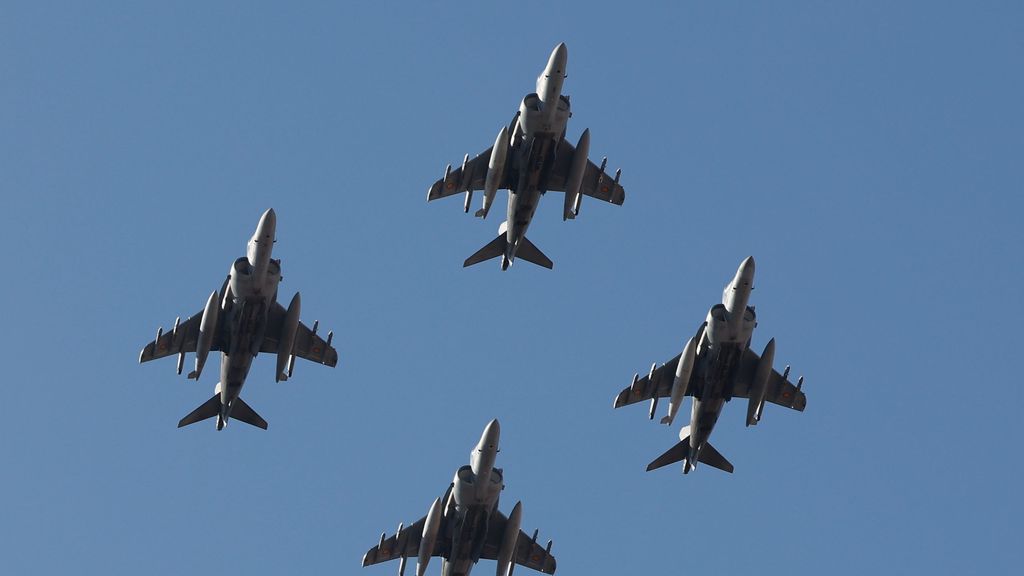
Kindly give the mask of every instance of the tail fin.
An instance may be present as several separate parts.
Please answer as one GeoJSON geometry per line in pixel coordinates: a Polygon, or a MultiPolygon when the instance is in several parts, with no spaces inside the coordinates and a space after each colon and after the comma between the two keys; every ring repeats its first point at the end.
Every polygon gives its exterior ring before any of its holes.
{"type": "Polygon", "coordinates": [[[709,442],[705,442],[700,451],[698,456],[698,460],[703,463],[729,473],[734,471],[733,465],[718,452],[709,442]]]}
{"type": "Polygon", "coordinates": [[[232,406],[230,414],[230,418],[235,419],[265,430],[268,428],[268,423],[261,417],[246,403],[239,397],[232,402],[232,406]]]}
{"type": "Polygon", "coordinates": [[[216,416],[220,415],[221,406],[220,395],[216,394],[178,422],[179,428],[216,416]]]}
{"type": "Polygon", "coordinates": [[[530,241],[525,236],[520,239],[516,254],[517,257],[548,269],[553,269],[553,262],[545,255],[530,241]]]}
{"type": "Polygon", "coordinates": [[[687,459],[690,448],[688,438],[679,442],[648,465],[646,470],[649,471],[677,462],[687,459]]]}
{"type": "Polygon", "coordinates": [[[505,254],[507,243],[506,236],[503,232],[496,238],[465,260],[464,268],[505,254]]]}
{"type": "Polygon", "coordinates": [[[689,446],[690,426],[688,425],[680,429],[679,436],[681,441],[650,463],[647,468],[647,472],[688,458],[690,448],[689,446]]]}
{"type": "MultiPolygon", "coordinates": [[[[690,447],[689,425],[680,430],[680,442],[674,446],[650,463],[646,469],[649,471],[677,462],[685,460],[689,457],[690,447]]],[[[734,471],[733,465],[710,444],[710,443],[706,442],[701,446],[697,459],[698,461],[729,473],[734,471]]],[[[684,473],[688,473],[692,466],[684,466],[684,473]]]]}

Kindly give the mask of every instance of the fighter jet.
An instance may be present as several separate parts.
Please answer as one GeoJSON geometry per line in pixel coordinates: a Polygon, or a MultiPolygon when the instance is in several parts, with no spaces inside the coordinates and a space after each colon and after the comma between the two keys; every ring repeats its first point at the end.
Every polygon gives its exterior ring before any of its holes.
{"type": "Polygon", "coordinates": [[[318,322],[310,329],[299,320],[301,301],[299,293],[295,294],[286,310],[277,301],[278,285],[282,279],[280,260],[270,258],[275,241],[276,215],[270,208],[261,217],[255,233],[248,244],[247,255],[235,260],[220,291],[211,293],[204,309],[182,323],[179,316],[170,332],[158,329],[156,339],[145,346],[140,355],[140,363],[177,353],[177,373],[182,374],[186,353],[195,352],[195,367],[187,377],[198,381],[210,351],[221,351],[220,381],[216,386],[214,396],[180,421],[179,427],[217,416],[217,430],[223,429],[230,417],[267,430],[267,422],[239,397],[254,357],[260,352],[277,354],[276,382],[285,381],[292,375],[295,357],[299,357],[333,367],[337,364],[337,352],[331,345],[333,332],[329,333],[326,342],[316,335],[318,322]]]}
{"type": "Polygon", "coordinates": [[[516,503],[507,518],[498,509],[499,496],[504,487],[502,470],[494,467],[500,432],[498,421],[493,419],[486,427],[478,443],[470,454],[470,464],[460,467],[443,497],[434,500],[426,516],[406,528],[400,523],[396,534],[388,538],[382,533],[378,544],[365,553],[363,567],[399,558],[399,576],[404,576],[407,558],[417,557],[416,576],[424,576],[430,557],[442,557],[442,576],[468,576],[472,568],[481,558],[497,560],[497,576],[511,576],[514,566],[518,564],[548,574],[555,574],[556,561],[550,553],[552,545],[550,539],[545,549],[537,544],[538,530],[530,537],[520,530],[522,511],[521,501],[516,503]]]}
{"type": "Polygon", "coordinates": [[[448,165],[443,178],[432,185],[428,192],[428,202],[465,191],[464,211],[468,212],[474,190],[484,190],[482,206],[474,215],[486,219],[497,189],[509,189],[507,220],[500,225],[497,238],[468,258],[463,265],[468,266],[500,256],[502,270],[506,270],[517,256],[535,264],[551,269],[553,262],[525,237],[541,196],[548,191],[565,192],[563,221],[578,216],[583,194],[621,206],[624,201],[624,189],[619,185],[620,169],[613,178],[605,174],[606,157],[599,168],[588,160],[590,141],[589,129],[584,130],[575,147],[565,140],[566,126],[571,113],[569,97],[561,93],[566,74],[567,48],[563,42],[552,51],[546,67],[537,79],[536,92],[526,95],[509,125],[501,128],[493,146],[471,160],[465,155],[461,168],[454,170],[448,165]]]}
{"type": "Polygon", "coordinates": [[[775,340],[769,340],[761,356],[749,349],[752,333],[757,324],[754,307],[748,305],[755,269],[753,257],[749,257],[742,262],[733,279],[725,286],[722,302],[712,307],[696,335],[688,341],[682,352],[661,366],[652,365],[649,375],[641,379],[635,374],[631,385],[620,392],[614,400],[614,409],[643,400],[651,400],[649,416],[653,420],[659,397],[670,397],[668,413],[660,422],[671,425],[685,395],[693,397],[690,425],[681,428],[678,443],[648,465],[648,471],[682,460],[684,474],[693,469],[698,461],[731,473],[735,468],[707,441],[725,403],[734,397],[749,398],[746,425],[755,425],[760,421],[765,401],[800,411],[805,410],[806,398],[802,390],[803,377],[799,378],[795,386],[788,381],[789,366],[780,374],[772,368],[775,352],[775,340]]]}

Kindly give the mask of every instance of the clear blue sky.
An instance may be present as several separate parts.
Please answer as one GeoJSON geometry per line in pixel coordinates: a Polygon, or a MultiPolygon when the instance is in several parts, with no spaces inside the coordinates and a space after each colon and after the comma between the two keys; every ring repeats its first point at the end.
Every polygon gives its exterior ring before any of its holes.
{"type": "Polygon", "coordinates": [[[382,532],[425,515],[492,417],[502,420],[503,511],[522,499],[525,529],[554,539],[560,574],[1007,574],[1021,566],[1021,305],[1024,192],[1024,8],[1019,2],[695,3],[485,3],[310,2],[288,7],[249,2],[103,3],[6,2],[0,10],[0,193],[5,221],[0,426],[0,572],[7,574],[392,574],[397,564],[361,569],[359,560],[382,532]],[[591,154],[623,169],[624,207],[584,200],[580,220],[562,223],[559,194],[543,200],[529,237],[556,262],[552,272],[521,263],[502,275],[495,261],[464,270],[461,261],[494,236],[501,210],[484,222],[461,213],[461,198],[426,204],[426,189],[451,164],[490,146],[560,40],[569,46],[570,139],[591,128],[591,154]],[[198,384],[175,375],[173,359],[140,366],[136,357],[158,328],[199,310],[244,247],[263,209],[277,209],[282,300],[301,290],[304,320],[335,331],[341,361],[336,370],[302,362],[289,383],[273,384],[273,357],[258,357],[243,396],[271,424],[267,433],[235,423],[219,435],[209,422],[178,431],[176,421],[211,395],[215,369],[198,384]],[[645,473],[645,464],[676,441],[676,431],[647,421],[644,407],[612,411],[612,398],[634,374],[679,352],[744,256],[757,258],[755,349],[776,337],[778,362],[807,377],[808,410],[802,414],[770,406],[760,427],[744,429],[742,403],[729,404],[712,441],[737,467],[733,476],[706,467],[684,478],[676,468],[645,473]]]}

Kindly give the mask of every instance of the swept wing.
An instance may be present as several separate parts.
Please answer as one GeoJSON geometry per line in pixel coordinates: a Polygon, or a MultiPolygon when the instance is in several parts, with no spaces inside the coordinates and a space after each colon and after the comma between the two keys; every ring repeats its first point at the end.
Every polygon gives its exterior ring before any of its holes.
{"type": "MultiPolygon", "coordinates": [[[[806,405],[806,395],[774,368],[768,379],[765,400],[774,404],[804,412],[806,405]]],[[[741,362],[733,388],[733,397],[748,398],[752,381],[760,359],[759,355],[748,349],[745,353],[741,362]]]]}
{"type": "MultiPolygon", "coordinates": [[[[362,566],[367,566],[400,558],[411,558],[414,564],[417,560],[419,547],[426,518],[424,517],[393,535],[385,539],[380,543],[369,550],[364,556],[362,566]]],[[[446,539],[438,537],[432,557],[447,551],[440,548],[446,544],[446,539]]]]}
{"type": "MultiPolygon", "coordinates": [[[[615,204],[620,205],[624,204],[625,193],[623,187],[612,177],[588,159],[580,189],[584,195],[615,204]]],[[[546,189],[550,191],[565,192],[575,148],[572,144],[563,138],[557,149],[556,158],[548,177],[546,189]]],[[[484,166],[486,172],[486,158],[484,166]]]]}
{"type": "MultiPolygon", "coordinates": [[[[493,145],[473,158],[466,161],[463,166],[454,169],[443,178],[436,181],[428,191],[428,201],[443,198],[469,190],[475,191],[484,189],[490,157],[492,152],[493,145]]],[[[508,182],[502,182],[497,189],[508,189],[508,182]]]]}
{"type": "MultiPolygon", "coordinates": [[[[300,321],[297,326],[292,352],[295,356],[332,367],[336,366],[338,359],[338,354],[335,348],[326,342],[300,321]]],[[[275,302],[268,314],[268,325],[261,348],[261,352],[277,354],[282,330],[287,310],[279,303],[275,302]]]]}
{"type": "MultiPolygon", "coordinates": [[[[196,349],[203,310],[201,310],[178,325],[177,329],[162,333],[159,338],[152,341],[145,346],[140,355],[140,362],[145,362],[184,352],[193,353],[196,349]]],[[[219,343],[219,338],[215,335],[210,351],[220,350],[219,343]]]]}
{"type": "MultiPolygon", "coordinates": [[[[665,398],[670,397],[676,370],[681,355],[677,355],[657,368],[653,372],[638,379],[634,384],[623,389],[617,396],[614,403],[615,408],[655,398],[665,398]]],[[[766,401],[802,412],[806,406],[806,396],[802,391],[798,391],[795,385],[785,378],[777,371],[773,369],[767,385],[766,401]]],[[[748,398],[751,382],[760,359],[758,354],[749,349],[744,354],[738,370],[732,393],[733,397],[748,398]]],[[[691,374],[691,383],[704,377],[703,362],[698,359],[691,374]]]]}
{"type": "MultiPolygon", "coordinates": [[[[537,531],[532,537],[525,532],[520,530],[513,559],[516,564],[547,574],[554,574],[556,567],[556,561],[547,548],[543,547],[536,542],[537,531]]],[[[501,513],[497,511],[491,514],[487,540],[481,554],[482,559],[497,560],[507,518],[501,513]]]]}

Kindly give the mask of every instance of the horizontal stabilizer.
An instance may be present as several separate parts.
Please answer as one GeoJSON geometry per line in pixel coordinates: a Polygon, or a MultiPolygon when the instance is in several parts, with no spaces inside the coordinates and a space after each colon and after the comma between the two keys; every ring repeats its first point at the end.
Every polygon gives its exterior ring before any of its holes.
{"type": "Polygon", "coordinates": [[[545,255],[529,240],[525,237],[521,237],[516,252],[517,257],[548,269],[553,269],[553,262],[545,255]]]}
{"type": "Polygon", "coordinates": [[[690,448],[689,443],[689,437],[684,440],[679,442],[648,465],[646,470],[649,471],[677,462],[684,460],[688,456],[690,448]]]}
{"type": "Polygon", "coordinates": [[[698,460],[703,463],[729,473],[734,471],[733,465],[727,460],[709,443],[705,442],[699,453],[698,460]]]}
{"type": "Polygon", "coordinates": [[[268,423],[261,417],[246,403],[239,397],[232,402],[232,406],[230,414],[230,418],[235,419],[265,430],[268,428],[268,423]]]}
{"type": "Polygon", "coordinates": [[[464,268],[505,254],[507,243],[506,237],[503,233],[465,260],[464,268]]]}
{"type": "Polygon", "coordinates": [[[179,421],[178,426],[179,428],[219,415],[221,408],[220,394],[215,394],[214,396],[179,421]]]}

